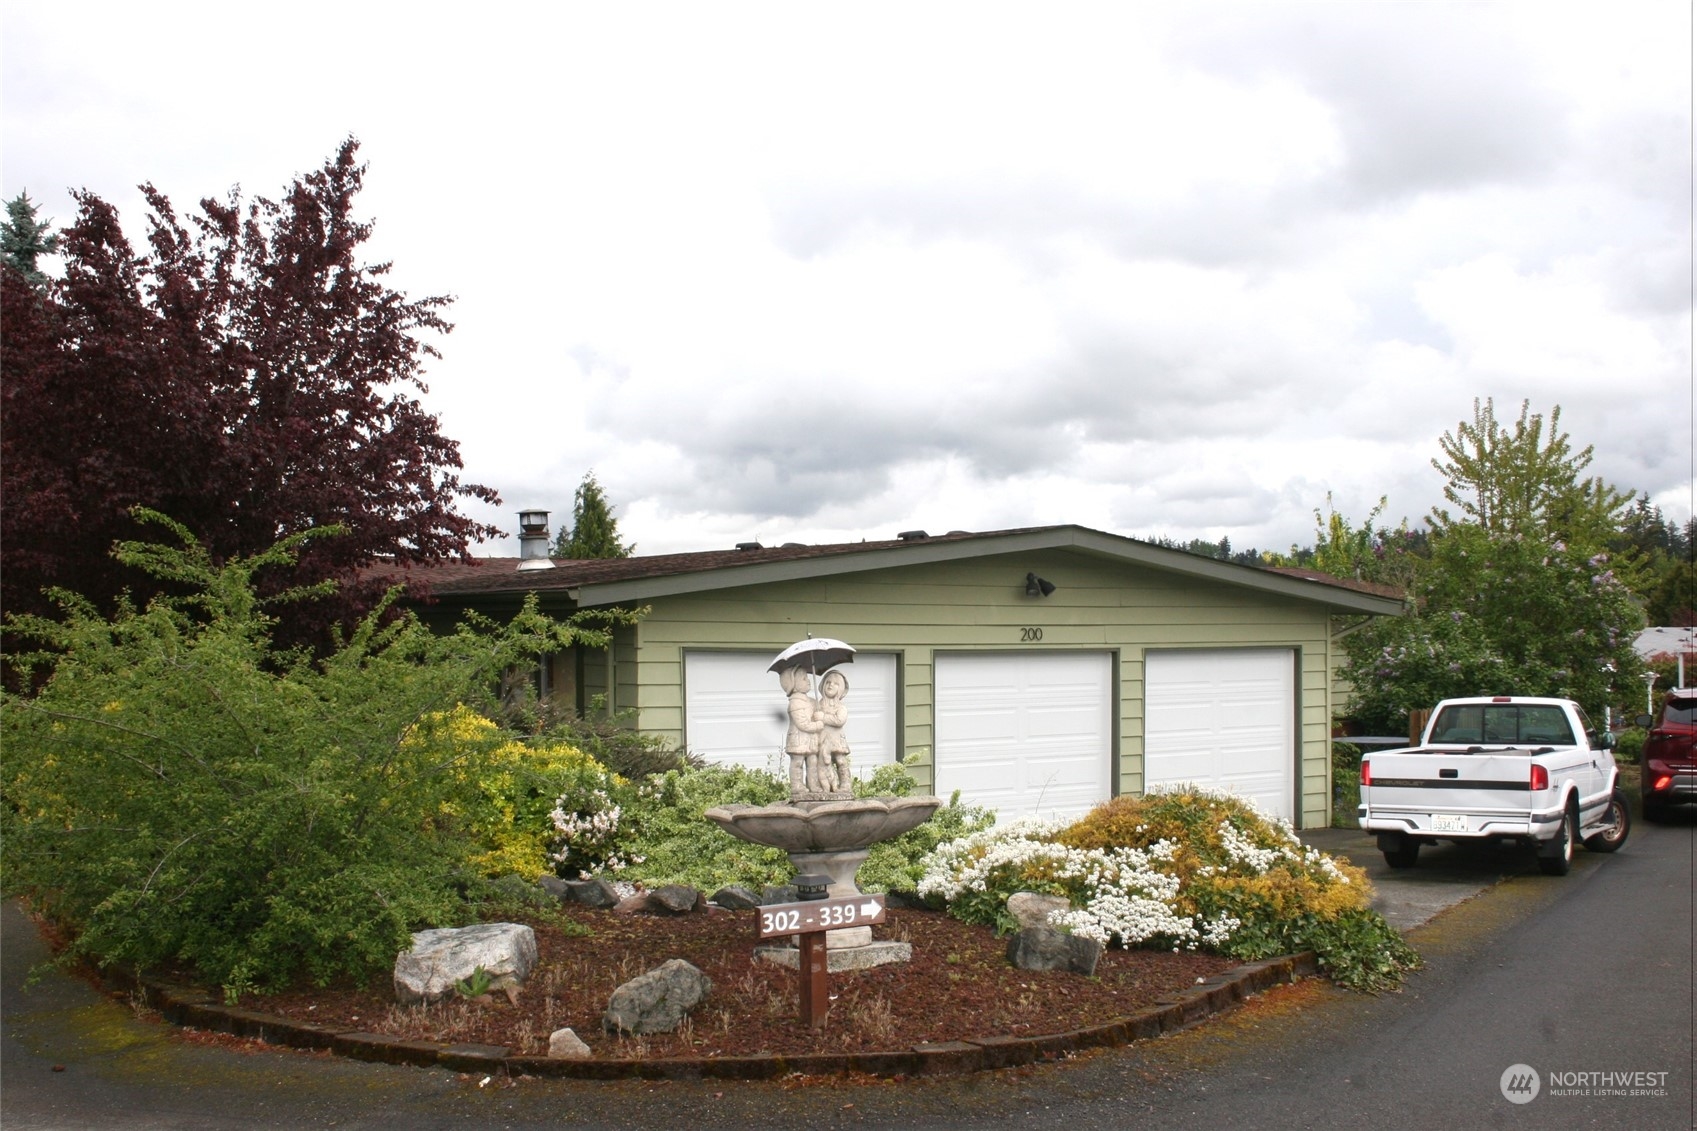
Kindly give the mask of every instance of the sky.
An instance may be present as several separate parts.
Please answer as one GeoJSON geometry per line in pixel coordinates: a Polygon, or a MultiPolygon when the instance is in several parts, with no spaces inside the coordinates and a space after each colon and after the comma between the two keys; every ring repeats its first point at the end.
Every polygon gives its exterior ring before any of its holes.
{"type": "MultiPolygon", "coordinates": [[[[360,210],[377,224],[368,249],[409,296],[456,296],[423,400],[461,450],[465,479],[499,490],[504,505],[463,509],[516,535],[516,510],[538,506],[568,525],[574,489],[592,469],[639,554],[1072,523],[1133,537],[1199,538],[1276,551],[1313,543],[1317,508],[1417,526],[1442,497],[1438,442],[1491,397],[1500,420],[1556,407],[1576,448],[1595,445],[1592,471],[1686,521],[1694,496],[1692,6],[1682,0],[1454,4],[1369,2],[683,4],[0,2],[0,195],[26,191],[60,224],[75,216],[68,189],[89,189],[118,206],[132,241],[147,231],[138,184],[151,181],[183,211],[204,196],[276,195],[354,135],[369,166],[360,210]]],[[[517,553],[514,537],[479,552],[517,553]]]]}

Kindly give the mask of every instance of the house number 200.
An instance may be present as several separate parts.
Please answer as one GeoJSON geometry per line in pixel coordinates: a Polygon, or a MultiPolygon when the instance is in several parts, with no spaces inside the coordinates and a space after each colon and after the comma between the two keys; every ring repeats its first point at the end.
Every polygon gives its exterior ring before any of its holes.
{"type": "Polygon", "coordinates": [[[1021,642],[1041,642],[1043,639],[1043,629],[1040,627],[1023,627],[1020,631],[1020,636],[1021,642]]]}

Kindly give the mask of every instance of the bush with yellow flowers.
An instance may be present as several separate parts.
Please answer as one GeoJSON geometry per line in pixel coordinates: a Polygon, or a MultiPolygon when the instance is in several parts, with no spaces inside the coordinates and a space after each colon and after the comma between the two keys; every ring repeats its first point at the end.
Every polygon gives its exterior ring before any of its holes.
{"type": "Polygon", "coordinates": [[[480,846],[468,863],[489,878],[515,874],[529,881],[554,872],[574,877],[604,870],[617,871],[625,865],[617,850],[620,800],[630,785],[588,754],[565,742],[542,740],[531,743],[519,741],[493,721],[462,704],[422,721],[408,741],[433,745],[453,768],[450,772],[469,788],[442,802],[439,819],[474,836],[480,846]]]}
{"type": "Polygon", "coordinates": [[[1007,897],[1021,890],[1065,895],[1073,906],[1050,917],[1052,925],[1107,944],[1208,950],[1250,960],[1312,949],[1331,978],[1352,988],[1375,990],[1394,986],[1419,959],[1370,906],[1371,889],[1362,870],[1301,843],[1287,822],[1267,817],[1242,798],[1192,787],[1112,799],[1075,822],[1029,820],[1013,822],[939,846],[927,861],[918,893],[946,904],[957,917],[1006,929],[1013,925],[1006,909],[1007,897]]]}

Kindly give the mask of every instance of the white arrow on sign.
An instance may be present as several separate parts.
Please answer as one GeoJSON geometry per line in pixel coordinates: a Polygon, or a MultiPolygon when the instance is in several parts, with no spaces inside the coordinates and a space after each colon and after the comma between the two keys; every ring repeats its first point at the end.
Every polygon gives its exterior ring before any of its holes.
{"type": "Polygon", "coordinates": [[[881,909],[880,904],[874,901],[868,901],[860,906],[860,914],[863,918],[870,919],[876,916],[881,909]]]}

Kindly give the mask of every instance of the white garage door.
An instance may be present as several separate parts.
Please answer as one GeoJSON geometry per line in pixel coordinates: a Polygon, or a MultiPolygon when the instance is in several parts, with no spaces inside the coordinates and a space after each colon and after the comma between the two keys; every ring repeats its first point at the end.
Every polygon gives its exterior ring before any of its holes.
{"type": "Polygon", "coordinates": [[[1242,795],[1273,815],[1295,819],[1295,740],[1294,653],[1288,649],[1152,651],[1145,658],[1145,788],[1192,783],[1242,795]]]}
{"type": "Polygon", "coordinates": [[[995,809],[1001,821],[1032,814],[1053,817],[1077,817],[1112,794],[1112,659],[1109,653],[1054,652],[1050,653],[945,653],[935,657],[935,793],[945,798],[958,788],[968,802],[995,809]]]}
{"type": "MultiPolygon", "coordinates": [[[[766,670],[775,653],[730,652],[689,650],[684,653],[685,743],[689,751],[712,763],[741,765],[775,772],[787,779],[789,771],[783,748],[788,726],[787,701],[775,674],[766,670]]],[[[867,776],[875,766],[896,761],[896,655],[861,652],[842,669],[851,686],[846,701],[849,716],[844,729],[857,778],[867,776]]]]}

